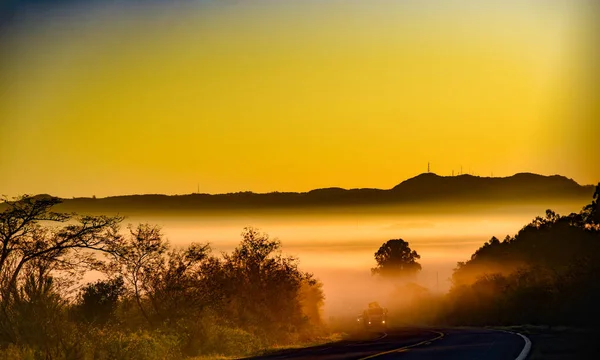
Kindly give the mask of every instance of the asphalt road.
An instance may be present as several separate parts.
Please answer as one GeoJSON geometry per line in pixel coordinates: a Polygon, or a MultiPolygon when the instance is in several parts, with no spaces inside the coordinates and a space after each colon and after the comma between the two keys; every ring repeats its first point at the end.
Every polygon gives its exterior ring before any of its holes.
{"type": "Polygon", "coordinates": [[[374,333],[362,340],[350,341],[343,341],[307,348],[278,351],[267,356],[257,357],[250,359],[319,359],[323,360],[360,359],[375,359],[379,360],[392,359],[412,360],[433,359],[453,360],[458,359],[512,360],[517,359],[525,345],[525,340],[516,334],[484,329],[467,329],[459,328],[437,329],[426,329],[413,328],[390,330],[384,333],[374,333]]]}

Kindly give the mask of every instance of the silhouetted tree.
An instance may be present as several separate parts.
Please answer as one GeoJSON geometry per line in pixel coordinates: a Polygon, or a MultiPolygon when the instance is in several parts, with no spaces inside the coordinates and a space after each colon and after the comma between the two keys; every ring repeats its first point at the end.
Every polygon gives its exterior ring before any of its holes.
{"type": "Polygon", "coordinates": [[[372,269],[372,274],[378,274],[385,277],[398,277],[414,275],[421,270],[421,265],[416,261],[421,258],[416,251],[410,249],[409,243],[401,239],[392,239],[383,244],[375,254],[375,259],[378,266],[372,269]]]}
{"type": "Polygon", "coordinates": [[[184,249],[173,250],[163,256],[162,261],[157,262],[152,274],[144,284],[144,289],[149,299],[155,314],[161,322],[171,321],[199,314],[206,306],[211,305],[219,298],[221,284],[215,284],[206,278],[213,275],[213,267],[215,262],[209,260],[208,256],[210,251],[209,245],[194,244],[184,249]]]}
{"type": "Polygon", "coordinates": [[[227,277],[228,300],[232,318],[243,328],[259,328],[266,336],[274,338],[286,336],[297,331],[302,327],[308,325],[308,320],[302,312],[302,306],[299,300],[301,286],[305,281],[312,285],[316,284],[311,274],[305,273],[298,269],[298,262],[296,258],[283,256],[280,251],[281,243],[276,239],[270,239],[268,235],[250,227],[243,230],[242,241],[232,254],[224,254],[224,267],[227,277]]]}
{"type": "Polygon", "coordinates": [[[84,321],[97,324],[105,324],[114,317],[114,313],[117,307],[119,298],[125,293],[124,282],[121,276],[113,279],[101,280],[94,283],[86,285],[81,291],[79,297],[79,302],[76,308],[77,313],[84,321]]]}
{"type": "Polygon", "coordinates": [[[302,311],[314,325],[320,325],[322,321],[322,308],[325,299],[322,288],[323,288],[323,284],[319,281],[308,281],[306,280],[302,282],[300,290],[300,302],[302,307],[302,311]]]}
{"type": "Polygon", "coordinates": [[[88,265],[94,261],[92,255],[81,250],[89,249],[107,251],[122,218],[101,216],[78,216],[50,211],[51,208],[61,202],[59,198],[22,196],[11,201],[3,200],[6,207],[0,215],[0,334],[9,339],[14,338],[13,330],[16,319],[10,319],[10,308],[18,300],[20,288],[24,284],[30,272],[43,264],[45,275],[52,271],[72,272],[83,265],[88,265]],[[41,221],[63,223],[69,221],[73,222],[60,228],[39,225],[41,221]]]}
{"type": "Polygon", "coordinates": [[[105,266],[103,270],[110,276],[122,276],[133,295],[137,305],[143,317],[152,325],[152,321],[142,301],[143,296],[147,293],[148,285],[156,275],[156,273],[161,267],[163,260],[163,254],[168,250],[168,245],[162,236],[160,227],[147,224],[140,224],[136,227],[128,226],[129,232],[128,236],[117,235],[112,243],[108,255],[111,260],[105,266]]]}
{"type": "MultiPolygon", "coordinates": [[[[53,262],[38,259],[27,263],[22,272],[22,277],[19,282],[18,291],[12,294],[10,306],[4,308],[3,317],[9,322],[10,337],[0,334],[0,350],[9,343],[25,346],[35,349],[37,353],[35,358],[54,359],[82,359],[82,340],[75,334],[76,326],[69,319],[67,315],[69,304],[61,294],[62,287],[51,274],[53,262]]],[[[9,354],[7,358],[12,358],[9,354]]]]}
{"type": "Polygon", "coordinates": [[[585,221],[589,224],[598,226],[600,223],[600,183],[598,183],[595,190],[591,204],[587,205],[584,209],[584,213],[585,221]]]}

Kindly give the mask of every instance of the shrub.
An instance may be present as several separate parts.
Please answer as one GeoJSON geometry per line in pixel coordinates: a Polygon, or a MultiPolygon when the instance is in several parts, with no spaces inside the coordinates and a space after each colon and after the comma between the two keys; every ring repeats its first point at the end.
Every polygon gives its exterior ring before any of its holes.
{"type": "Polygon", "coordinates": [[[21,346],[11,345],[4,349],[0,349],[0,360],[35,360],[35,354],[34,350],[28,347],[21,346]]]}
{"type": "Polygon", "coordinates": [[[119,331],[108,330],[104,331],[97,331],[94,335],[94,342],[90,343],[92,355],[94,359],[101,360],[117,359],[124,360],[156,360],[179,359],[182,357],[179,350],[179,342],[176,336],[161,333],[157,331],[152,332],[146,331],[140,331],[133,333],[126,333],[119,331]]]}

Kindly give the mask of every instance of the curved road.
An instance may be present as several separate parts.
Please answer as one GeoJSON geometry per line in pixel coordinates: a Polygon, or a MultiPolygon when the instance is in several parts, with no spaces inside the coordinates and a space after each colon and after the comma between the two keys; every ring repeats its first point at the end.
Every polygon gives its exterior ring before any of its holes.
{"type": "Polygon", "coordinates": [[[522,352],[526,344],[526,340],[517,334],[486,329],[449,328],[445,329],[430,329],[409,328],[389,330],[385,333],[374,334],[370,340],[354,341],[343,341],[307,348],[278,351],[267,356],[256,357],[251,359],[309,359],[334,360],[351,359],[358,360],[375,359],[379,360],[394,359],[410,360],[435,359],[451,360],[458,359],[513,360],[517,359],[522,352]]]}

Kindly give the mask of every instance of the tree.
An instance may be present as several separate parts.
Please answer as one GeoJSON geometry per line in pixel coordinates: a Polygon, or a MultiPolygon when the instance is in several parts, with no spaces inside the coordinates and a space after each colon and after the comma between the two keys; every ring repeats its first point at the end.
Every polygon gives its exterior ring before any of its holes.
{"type": "Polygon", "coordinates": [[[113,279],[102,280],[86,285],[81,291],[79,298],[79,303],[76,310],[83,320],[90,323],[105,324],[113,317],[120,297],[124,294],[124,282],[121,276],[113,279]]]}
{"type": "Polygon", "coordinates": [[[598,184],[593,195],[592,203],[588,205],[584,208],[583,213],[585,217],[588,224],[593,225],[600,226],[600,182],[598,184]]]}
{"type": "Polygon", "coordinates": [[[52,207],[60,203],[60,199],[48,196],[42,197],[23,196],[10,201],[4,198],[4,211],[0,213],[0,335],[14,340],[14,321],[10,315],[10,307],[14,306],[19,297],[19,291],[26,281],[29,273],[41,264],[49,273],[69,273],[93,262],[93,255],[83,250],[94,250],[107,251],[109,244],[118,230],[118,225],[122,219],[118,217],[96,216],[79,216],[51,211],[52,207]],[[71,223],[62,227],[41,226],[40,221],[55,223],[71,223]]]}
{"type": "Polygon", "coordinates": [[[383,244],[375,254],[375,259],[377,263],[376,267],[372,269],[372,274],[378,274],[385,277],[399,277],[415,275],[419,271],[421,270],[421,265],[416,261],[421,258],[416,251],[410,249],[409,243],[401,239],[392,239],[383,244]]]}
{"type": "Polygon", "coordinates": [[[325,297],[323,293],[323,283],[319,281],[303,281],[300,291],[299,297],[302,308],[302,312],[306,315],[311,323],[318,326],[322,324],[322,308],[324,304],[325,297]]]}
{"type": "Polygon", "coordinates": [[[312,275],[299,270],[297,258],[283,256],[280,251],[281,243],[276,239],[270,239],[268,235],[250,227],[243,230],[241,244],[230,254],[225,254],[223,267],[226,274],[227,295],[232,318],[240,327],[258,329],[266,335],[274,338],[288,335],[309,324],[308,318],[302,313],[301,289],[304,282],[312,286],[317,285],[312,275]]]}
{"type": "Polygon", "coordinates": [[[137,305],[143,317],[152,325],[152,321],[142,302],[142,297],[147,293],[147,289],[154,276],[156,271],[160,269],[163,262],[163,254],[168,250],[168,243],[163,239],[160,227],[147,224],[139,224],[136,228],[129,224],[128,228],[130,233],[128,237],[118,235],[111,244],[110,250],[107,254],[112,260],[104,266],[104,271],[107,275],[112,276],[118,275],[123,277],[128,287],[132,292],[137,305]]]}
{"type": "Polygon", "coordinates": [[[153,273],[144,284],[144,289],[149,299],[155,314],[161,322],[168,321],[173,321],[192,316],[198,316],[205,307],[213,303],[219,292],[217,286],[213,286],[211,281],[206,278],[212,273],[212,266],[214,262],[209,257],[210,248],[208,244],[204,245],[193,243],[186,248],[173,250],[164,255],[162,261],[156,263],[157,267],[153,269],[153,273]]]}

